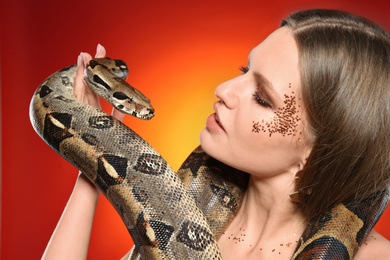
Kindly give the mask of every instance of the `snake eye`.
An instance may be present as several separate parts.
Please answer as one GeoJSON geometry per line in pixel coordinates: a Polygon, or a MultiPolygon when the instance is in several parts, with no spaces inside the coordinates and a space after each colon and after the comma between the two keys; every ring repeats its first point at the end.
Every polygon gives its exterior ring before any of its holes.
{"type": "Polygon", "coordinates": [[[121,60],[114,60],[116,67],[117,67],[123,70],[128,68],[127,67],[127,66],[125,62],[121,60]]]}

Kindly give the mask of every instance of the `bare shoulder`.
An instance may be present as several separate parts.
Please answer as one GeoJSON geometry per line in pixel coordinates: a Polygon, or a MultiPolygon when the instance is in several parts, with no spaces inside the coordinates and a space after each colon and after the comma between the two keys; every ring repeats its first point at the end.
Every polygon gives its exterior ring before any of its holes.
{"type": "Polygon", "coordinates": [[[121,260],[129,260],[130,259],[131,249],[127,254],[122,257],[121,260]]]}
{"type": "Polygon", "coordinates": [[[390,241],[385,238],[376,232],[375,231],[371,231],[362,245],[359,249],[354,259],[359,260],[374,259],[378,260],[385,259],[390,259],[390,241]]]}

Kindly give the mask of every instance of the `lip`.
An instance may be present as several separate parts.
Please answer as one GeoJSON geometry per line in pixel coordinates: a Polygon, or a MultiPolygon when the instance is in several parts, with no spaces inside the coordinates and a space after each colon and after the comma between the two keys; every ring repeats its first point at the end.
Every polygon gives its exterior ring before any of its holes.
{"type": "Polygon", "coordinates": [[[217,107],[215,102],[214,107],[215,113],[211,114],[207,119],[206,124],[206,128],[210,131],[216,133],[226,133],[226,132],[221,123],[217,107]]]}

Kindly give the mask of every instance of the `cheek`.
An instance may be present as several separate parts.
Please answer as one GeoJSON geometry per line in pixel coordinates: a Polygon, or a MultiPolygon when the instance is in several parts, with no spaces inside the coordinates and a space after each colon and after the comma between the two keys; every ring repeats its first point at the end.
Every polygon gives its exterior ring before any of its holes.
{"type": "Polygon", "coordinates": [[[269,137],[272,137],[273,134],[279,134],[283,136],[295,136],[298,131],[299,121],[301,121],[299,114],[300,113],[299,108],[293,91],[291,95],[284,94],[284,106],[280,108],[274,112],[272,117],[268,120],[252,121],[252,133],[268,133],[269,137]]]}

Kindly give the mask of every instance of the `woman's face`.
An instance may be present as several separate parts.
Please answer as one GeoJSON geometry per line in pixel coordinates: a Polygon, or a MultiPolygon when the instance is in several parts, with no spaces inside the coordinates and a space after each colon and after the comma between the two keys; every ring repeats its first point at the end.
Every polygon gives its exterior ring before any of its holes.
{"type": "Polygon", "coordinates": [[[206,123],[206,127],[201,133],[200,138],[203,149],[211,156],[233,167],[261,177],[273,176],[279,174],[289,172],[295,173],[303,167],[305,159],[311,150],[307,142],[308,126],[303,105],[300,99],[300,78],[297,45],[289,29],[282,27],[273,33],[259,45],[250,52],[248,66],[243,69],[243,74],[218,86],[215,92],[220,101],[214,104],[215,113],[209,116],[206,123]]]}

